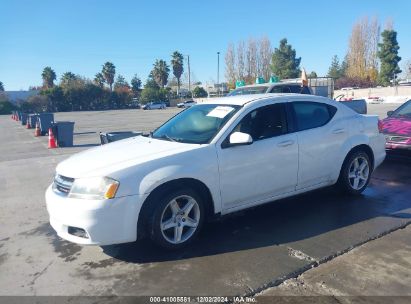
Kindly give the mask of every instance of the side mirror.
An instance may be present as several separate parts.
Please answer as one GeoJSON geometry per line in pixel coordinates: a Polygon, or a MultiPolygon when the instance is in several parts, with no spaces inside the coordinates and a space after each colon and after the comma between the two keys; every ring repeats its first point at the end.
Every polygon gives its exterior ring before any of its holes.
{"type": "Polygon", "coordinates": [[[235,132],[231,134],[229,140],[230,145],[249,145],[253,143],[253,139],[252,138],[249,134],[240,132],[235,132]]]}
{"type": "Polygon", "coordinates": [[[387,114],[387,116],[393,116],[391,115],[395,112],[393,111],[388,111],[387,114]]]}

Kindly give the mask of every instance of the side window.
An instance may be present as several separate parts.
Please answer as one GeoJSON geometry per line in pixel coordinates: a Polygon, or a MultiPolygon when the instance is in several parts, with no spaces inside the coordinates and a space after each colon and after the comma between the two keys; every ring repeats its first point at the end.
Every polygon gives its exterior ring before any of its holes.
{"type": "Polygon", "coordinates": [[[250,134],[254,141],[265,139],[284,134],[287,132],[286,115],[285,108],[284,104],[274,104],[259,108],[253,111],[246,115],[236,127],[232,132],[241,132],[245,133],[250,134]]]}
{"type": "Polygon", "coordinates": [[[281,85],[277,85],[279,86],[274,86],[270,91],[270,93],[292,93],[292,92],[289,86],[281,85]]]}
{"type": "Polygon", "coordinates": [[[323,103],[313,102],[293,102],[292,105],[297,131],[300,131],[319,127],[323,126],[329,122],[335,114],[337,110],[335,107],[323,103]]]}

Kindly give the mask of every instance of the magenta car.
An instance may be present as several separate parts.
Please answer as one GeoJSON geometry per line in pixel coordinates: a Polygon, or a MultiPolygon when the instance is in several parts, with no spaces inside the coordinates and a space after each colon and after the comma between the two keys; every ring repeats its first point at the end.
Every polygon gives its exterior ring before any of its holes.
{"type": "Polygon", "coordinates": [[[382,120],[382,131],[386,137],[386,149],[393,151],[401,151],[406,150],[411,151],[411,100],[409,100],[394,111],[388,111],[387,113],[388,117],[382,120]]]}

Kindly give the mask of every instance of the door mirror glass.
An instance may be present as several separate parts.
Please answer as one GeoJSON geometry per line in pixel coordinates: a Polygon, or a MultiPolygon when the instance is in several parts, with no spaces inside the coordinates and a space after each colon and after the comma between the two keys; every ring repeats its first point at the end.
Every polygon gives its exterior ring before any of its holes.
{"type": "Polygon", "coordinates": [[[253,143],[253,140],[250,134],[245,133],[241,132],[235,132],[231,134],[229,140],[230,145],[248,145],[253,143]]]}
{"type": "Polygon", "coordinates": [[[393,116],[391,115],[395,112],[393,111],[388,111],[387,114],[387,116],[393,116]]]}

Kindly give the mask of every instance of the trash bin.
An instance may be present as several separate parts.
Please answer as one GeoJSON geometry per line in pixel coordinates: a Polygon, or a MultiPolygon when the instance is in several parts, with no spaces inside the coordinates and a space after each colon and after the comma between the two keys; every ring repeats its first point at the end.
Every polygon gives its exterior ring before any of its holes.
{"type": "Polygon", "coordinates": [[[41,135],[44,135],[48,133],[48,130],[51,126],[52,122],[54,122],[54,117],[53,113],[39,113],[38,119],[40,127],[41,135]]]}
{"type": "Polygon", "coordinates": [[[54,134],[54,130],[52,129],[58,145],[60,147],[72,147],[73,145],[74,126],[74,122],[68,121],[59,121],[55,123],[52,125],[57,127],[56,134],[54,134]]]}
{"type": "Polygon", "coordinates": [[[23,114],[19,111],[17,111],[17,116],[19,121],[21,121],[21,116],[23,114]]]}
{"type": "Polygon", "coordinates": [[[27,122],[27,118],[28,114],[26,113],[21,113],[21,117],[20,121],[21,119],[21,124],[25,126],[27,122]]]}
{"type": "Polygon", "coordinates": [[[103,133],[105,132],[100,132],[100,140],[102,145],[110,143],[114,141],[116,141],[132,137],[138,136],[143,134],[143,132],[129,131],[119,131],[117,132],[109,132],[103,133]]]}
{"type": "Polygon", "coordinates": [[[34,128],[36,127],[37,120],[38,118],[38,114],[29,114],[28,117],[31,127],[34,128]]]}

